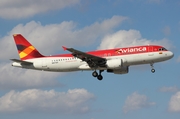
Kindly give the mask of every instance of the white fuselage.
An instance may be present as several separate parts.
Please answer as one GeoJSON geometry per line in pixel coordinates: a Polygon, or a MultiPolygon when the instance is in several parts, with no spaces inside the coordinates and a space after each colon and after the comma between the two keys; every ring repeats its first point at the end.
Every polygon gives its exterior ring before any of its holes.
{"type": "MultiPolygon", "coordinates": [[[[24,68],[31,69],[48,71],[59,72],[66,72],[82,70],[95,70],[91,68],[90,68],[88,64],[80,59],[73,57],[43,57],[41,58],[35,58],[26,60],[24,61],[32,62],[32,65],[22,65],[22,64],[17,62],[13,62],[12,66],[24,68]]],[[[173,53],[170,51],[164,51],[160,52],[151,52],[132,54],[121,55],[113,56],[109,56],[103,57],[107,59],[107,61],[110,60],[118,59],[123,61],[123,65],[126,66],[136,65],[145,64],[152,64],[158,62],[164,61],[169,59],[173,57],[173,53]]],[[[108,69],[108,67],[99,67],[98,70],[104,70],[108,69]]]]}

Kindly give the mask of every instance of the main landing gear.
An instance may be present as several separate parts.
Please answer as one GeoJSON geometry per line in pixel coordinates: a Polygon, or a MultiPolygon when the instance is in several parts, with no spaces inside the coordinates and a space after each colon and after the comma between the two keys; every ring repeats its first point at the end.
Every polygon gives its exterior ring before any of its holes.
{"type": "Polygon", "coordinates": [[[151,70],[152,73],[155,73],[155,70],[152,62],[150,65],[152,69],[151,70]]]}
{"type": "Polygon", "coordinates": [[[102,80],[103,78],[104,77],[100,74],[105,70],[99,70],[99,75],[96,70],[92,73],[93,78],[94,77],[97,77],[98,80],[102,80]]]}

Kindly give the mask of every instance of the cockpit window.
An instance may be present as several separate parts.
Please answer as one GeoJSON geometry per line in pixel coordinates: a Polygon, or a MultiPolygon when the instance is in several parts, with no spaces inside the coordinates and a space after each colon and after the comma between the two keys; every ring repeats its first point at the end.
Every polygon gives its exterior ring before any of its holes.
{"type": "Polygon", "coordinates": [[[167,49],[163,47],[158,49],[160,50],[158,51],[167,51],[167,49]]]}
{"type": "Polygon", "coordinates": [[[163,51],[167,51],[167,49],[165,48],[163,48],[163,51]]]}

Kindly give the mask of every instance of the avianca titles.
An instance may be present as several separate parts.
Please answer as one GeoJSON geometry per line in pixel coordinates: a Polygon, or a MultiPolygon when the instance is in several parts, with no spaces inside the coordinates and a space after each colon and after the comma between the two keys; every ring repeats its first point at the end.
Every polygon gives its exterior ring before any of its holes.
{"type": "Polygon", "coordinates": [[[162,46],[156,45],[135,46],[135,47],[116,48],[114,49],[100,50],[87,52],[83,52],[72,48],[68,48],[63,46],[63,49],[68,51],[72,53],[68,54],[62,54],[50,56],[45,56],[39,53],[39,51],[32,45],[20,34],[14,34],[13,36],[17,47],[20,59],[10,59],[13,61],[12,66],[17,67],[29,69],[58,72],[68,72],[75,71],[90,70],[92,71],[92,75],[93,77],[97,77],[98,81],[103,79],[102,72],[106,70],[108,73],[121,74],[125,74],[129,72],[129,66],[133,65],[150,64],[151,68],[151,72],[154,74],[155,70],[153,66],[154,63],[159,62],[165,61],[170,59],[175,55],[170,51],[169,51],[162,46]],[[96,71],[99,70],[99,72],[96,71]]]}

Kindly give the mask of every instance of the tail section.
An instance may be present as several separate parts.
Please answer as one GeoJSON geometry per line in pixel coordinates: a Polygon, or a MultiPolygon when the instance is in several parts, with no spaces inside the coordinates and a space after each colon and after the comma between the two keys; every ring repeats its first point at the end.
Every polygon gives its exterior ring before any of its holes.
{"type": "Polygon", "coordinates": [[[21,34],[15,34],[13,35],[14,39],[14,40],[16,44],[18,50],[19,56],[21,60],[25,60],[35,58],[43,57],[44,56],[37,51],[39,50],[35,50],[37,49],[29,43],[21,34]]]}

